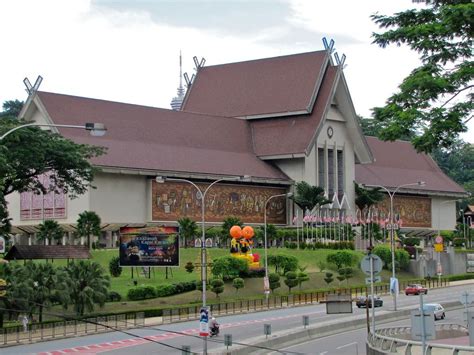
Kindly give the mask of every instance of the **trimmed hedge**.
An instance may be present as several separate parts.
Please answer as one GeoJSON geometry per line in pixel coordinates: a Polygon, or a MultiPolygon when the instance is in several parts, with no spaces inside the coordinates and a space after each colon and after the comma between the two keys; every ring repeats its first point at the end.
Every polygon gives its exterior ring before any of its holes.
{"type": "Polygon", "coordinates": [[[127,298],[132,301],[142,300],[159,297],[165,297],[173,295],[191,291],[196,290],[196,282],[192,281],[187,282],[182,282],[174,284],[164,284],[156,286],[156,288],[152,286],[140,286],[129,289],[127,294],[127,298]]]}
{"type": "Polygon", "coordinates": [[[446,279],[450,281],[456,281],[465,280],[474,279],[474,273],[466,274],[451,275],[447,275],[443,276],[443,279],[446,279]]]}

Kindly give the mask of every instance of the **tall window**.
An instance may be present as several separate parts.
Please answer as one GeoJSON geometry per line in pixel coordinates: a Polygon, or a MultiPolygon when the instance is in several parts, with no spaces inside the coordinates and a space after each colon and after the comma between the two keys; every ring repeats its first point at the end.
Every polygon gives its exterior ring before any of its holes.
{"type": "Polygon", "coordinates": [[[318,148],[318,183],[320,187],[325,188],[325,170],[326,172],[325,165],[326,167],[324,156],[324,148],[318,148]]]}
{"type": "Polygon", "coordinates": [[[335,191],[334,187],[334,150],[329,148],[328,153],[328,190],[329,198],[333,198],[332,197],[335,191]]]}
{"type": "MultiPolygon", "coordinates": [[[[65,218],[66,216],[66,197],[64,193],[59,193],[51,192],[44,194],[36,194],[30,191],[20,193],[20,219],[23,220],[34,219],[38,220],[42,219],[65,218]]],[[[49,176],[45,174],[38,177],[38,180],[48,189],[51,183],[49,176]]]]}
{"type": "Polygon", "coordinates": [[[338,187],[337,185],[338,192],[338,196],[339,200],[341,200],[344,194],[344,179],[345,175],[344,166],[344,160],[343,151],[338,149],[337,154],[337,177],[338,187]]]}

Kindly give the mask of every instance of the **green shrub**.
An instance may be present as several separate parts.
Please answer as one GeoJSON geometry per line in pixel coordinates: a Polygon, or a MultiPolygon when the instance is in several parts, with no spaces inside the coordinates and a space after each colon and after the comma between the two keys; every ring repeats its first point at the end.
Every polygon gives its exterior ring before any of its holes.
{"type": "Polygon", "coordinates": [[[419,246],[420,244],[421,239],[420,238],[412,237],[407,237],[403,239],[403,244],[406,246],[419,246]]]}
{"type": "Polygon", "coordinates": [[[107,297],[107,302],[117,302],[121,301],[122,297],[121,296],[118,292],[114,291],[109,291],[107,297]]]}
{"type": "Polygon", "coordinates": [[[109,269],[110,275],[114,277],[118,277],[121,275],[122,271],[122,267],[120,267],[120,258],[117,256],[111,259],[109,263],[109,269]]]}
{"type": "Polygon", "coordinates": [[[224,256],[213,259],[211,270],[212,274],[216,277],[222,278],[224,280],[231,280],[244,274],[248,272],[248,263],[244,260],[230,256],[224,256]]]}
{"type": "Polygon", "coordinates": [[[389,246],[383,245],[377,245],[373,250],[374,254],[380,257],[383,263],[383,268],[385,269],[389,269],[391,264],[392,258],[391,250],[389,246]]]}
{"type": "Polygon", "coordinates": [[[188,273],[192,273],[195,267],[193,263],[190,261],[185,264],[185,269],[188,273]]]}
{"type": "Polygon", "coordinates": [[[159,297],[164,297],[171,296],[177,293],[177,290],[176,285],[172,284],[164,284],[156,286],[156,296],[159,297]]]}
{"type": "Polygon", "coordinates": [[[396,250],[395,251],[395,257],[396,263],[398,268],[405,271],[408,271],[409,267],[410,257],[410,255],[406,250],[398,249],[396,250]]]}
{"type": "Polygon", "coordinates": [[[223,292],[224,290],[224,283],[222,279],[214,279],[210,281],[211,291],[215,293],[217,298],[219,298],[219,294],[223,292]]]}
{"type": "Polygon", "coordinates": [[[269,281],[269,286],[272,292],[276,289],[280,287],[281,287],[280,278],[280,276],[276,273],[271,273],[268,275],[269,281]]]}
{"type": "Polygon", "coordinates": [[[138,286],[140,287],[135,287],[128,290],[127,297],[128,299],[133,301],[138,300],[142,300],[147,299],[154,298],[157,296],[157,292],[153,286],[138,286]]]}
{"type": "Polygon", "coordinates": [[[298,284],[298,282],[297,273],[293,271],[288,271],[287,273],[286,271],[284,283],[286,284],[290,293],[292,288],[297,286],[298,284]]]}
{"type": "Polygon", "coordinates": [[[465,239],[463,238],[455,238],[454,237],[453,242],[454,247],[460,247],[465,246],[466,242],[465,244],[465,239]]]}
{"type": "Polygon", "coordinates": [[[244,287],[244,280],[241,278],[235,278],[233,281],[233,286],[236,290],[237,293],[239,291],[237,290],[244,287]]]}

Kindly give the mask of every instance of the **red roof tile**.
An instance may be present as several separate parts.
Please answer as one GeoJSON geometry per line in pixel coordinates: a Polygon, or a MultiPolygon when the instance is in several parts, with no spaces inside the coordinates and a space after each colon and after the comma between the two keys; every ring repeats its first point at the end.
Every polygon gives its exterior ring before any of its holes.
{"type": "Polygon", "coordinates": [[[252,133],[254,141],[254,150],[257,155],[261,157],[268,156],[305,153],[313,138],[321,122],[332,97],[331,93],[337,80],[337,68],[330,65],[327,69],[317,96],[312,114],[289,117],[252,120],[249,121],[252,128],[252,133]]]}
{"type": "Polygon", "coordinates": [[[239,117],[268,114],[283,114],[291,112],[311,112],[314,96],[318,90],[321,78],[328,62],[328,55],[326,50],[313,52],[256,60],[204,67],[200,69],[185,99],[183,106],[184,111],[210,114],[229,117],[239,117]]]}
{"type": "Polygon", "coordinates": [[[414,183],[420,181],[426,182],[426,186],[416,186],[406,187],[418,190],[432,191],[450,193],[466,193],[465,190],[444,174],[430,156],[423,153],[417,153],[410,142],[403,141],[385,142],[373,137],[365,137],[375,158],[375,162],[371,164],[359,164],[355,166],[355,178],[358,183],[362,183],[368,185],[381,185],[391,189],[404,184],[414,183]]]}
{"type": "Polygon", "coordinates": [[[53,122],[60,124],[82,124],[86,122],[100,122],[105,124],[108,130],[104,137],[93,137],[83,130],[60,128],[61,134],[77,142],[104,146],[108,148],[108,153],[93,160],[95,164],[102,166],[143,169],[154,169],[164,171],[227,175],[250,175],[257,178],[282,180],[289,181],[288,177],[278,169],[258,159],[252,151],[250,128],[246,120],[210,116],[114,102],[43,92],[37,92],[53,122]]]}

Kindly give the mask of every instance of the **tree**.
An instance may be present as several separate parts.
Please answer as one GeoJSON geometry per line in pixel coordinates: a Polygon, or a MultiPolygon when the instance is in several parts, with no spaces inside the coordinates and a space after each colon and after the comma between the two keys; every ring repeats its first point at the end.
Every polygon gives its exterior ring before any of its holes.
{"type": "Polygon", "coordinates": [[[280,287],[281,287],[280,278],[279,274],[275,273],[271,273],[268,275],[269,281],[269,287],[272,292],[274,292],[274,290],[280,287]]]}
{"type": "Polygon", "coordinates": [[[293,201],[304,211],[308,210],[311,211],[317,206],[320,206],[332,202],[324,197],[325,192],[323,188],[318,186],[310,186],[306,181],[301,181],[295,184],[296,195],[293,197],[293,201]]]}
{"type": "Polygon", "coordinates": [[[471,119],[474,106],[473,82],[474,74],[474,65],[472,60],[474,41],[473,17],[474,5],[471,0],[425,0],[426,7],[419,9],[411,9],[389,16],[377,14],[371,16],[372,20],[382,29],[388,29],[384,33],[373,33],[374,43],[384,48],[391,44],[406,45],[420,55],[421,65],[413,70],[403,81],[399,87],[399,91],[391,96],[384,107],[373,108],[374,117],[384,125],[380,137],[385,140],[396,140],[413,128],[420,132],[419,136],[412,138],[412,143],[418,151],[430,152],[437,147],[451,147],[460,133],[467,131],[466,123],[471,119]]]}
{"type": "Polygon", "coordinates": [[[222,279],[214,279],[210,281],[211,291],[215,293],[217,298],[219,298],[219,294],[223,292],[224,290],[224,283],[222,279]]]}
{"type": "Polygon", "coordinates": [[[352,268],[350,267],[345,267],[338,270],[338,280],[341,281],[346,280],[348,285],[348,280],[354,276],[353,274],[354,272],[352,268]]]}
{"type": "Polygon", "coordinates": [[[352,253],[346,250],[342,250],[334,253],[329,254],[326,259],[328,263],[331,263],[335,265],[337,269],[340,269],[344,266],[352,266],[355,260],[355,255],[352,253]]]}
{"type": "Polygon", "coordinates": [[[293,271],[297,270],[298,266],[298,260],[295,256],[289,255],[280,254],[276,255],[272,255],[268,256],[267,261],[268,259],[268,264],[271,265],[275,266],[275,271],[276,273],[280,273],[282,275],[286,274],[288,271],[293,271]]]}
{"type": "MultiPolygon", "coordinates": [[[[267,247],[269,247],[273,245],[273,241],[277,238],[278,234],[278,230],[274,224],[267,223],[267,247]]],[[[265,230],[265,226],[260,226],[257,233],[256,238],[262,239],[262,240],[264,244],[265,230]]]]}
{"type": "Polygon", "coordinates": [[[241,275],[241,274],[245,274],[248,270],[248,265],[247,261],[242,259],[229,256],[224,256],[213,259],[213,261],[211,269],[211,273],[215,276],[223,279],[224,280],[230,280],[235,278],[241,275]]]}
{"type": "Polygon", "coordinates": [[[122,268],[120,265],[120,257],[116,256],[112,258],[109,263],[109,271],[111,276],[114,277],[118,277],[120,276],[122,272],[122,268]]]}
{"type": "Polygon", "coordinates": [[[3,103],[3,112],[0,112],[0,118],[3,117],[17,118],[19,115],[23,106],[23,102],[18,100],[8,100],[3,103]]]}
{"type": "Polygon", "coordinates": [[[46,243],[46,240],[49,240],[52,245],[53,240],[57,242],[61,242],[64,235],[64,231],[57,221],[53,220],[44,220],[39,226],[37,234],[37,239],[46,243]]]}
{"type": "Polygon", "coordinates": [[[110,284],[109,278],[105,273],[102,267],[98,263],[81,260],[77,262],[75,261],[69,264],[65,269],[69,282],[68,286],[70,299],[74,307],[75,312],[80,316],[83,316],[86,310],[92,312],[96,303],[102,308],[107,298],[108,290],[110,284]]]}
{"type": "Polygon", "coordinates": [[[291,293],[291,289],[297,286],[298,284],[298,282],[297,273],[293,271],[290,271],[285,274],[285,278],[284,282],[287,286],[289,290],[290,294],[291,293]]]}
{"type": "Polygon", "coordinates": [[[85,211],[80,213],[77,221],[77,235],[83,237],[87,237],[87,244],[90,249],[91,247],[91,236],[94,235],[98,236],[101,232],[101,226],[100,228],[101,221],[100,217],[96,213],[92,211],[85,211]]]}
{"type": "Polygon", "coordinates": [[[324,280],[327,284],[328,285],[334,281],[333,277],[333,273],[330,272],[326,272],[324,280]]]}
{"type": "MultiPolygon", "coordinates": [[[[71,198],[86,192],[91,185],[96,169],[90,164],[90,159],[101,155],[105,152],[104,148],[96,147],[75,143],[57,134],[34,127],[28,127],[17,130],[5,137],[0,143],[0,212],[1,224],[6,225],[2,229],[7,232],[9,231],[9,220],[5,197],[14,192],[32,191],[36,193],[47,193],[52,190],[69,194],[71,198]],[[43,186],[40,177],[46,173],[50,174],[51,186],[43,186]]],[[[0,135],[11,129],[27,122],[13,118],[9,115],[0,118],[0,135]]],[[[12,107],[11,112],[15,111],[12,107]]]]}
{"type": "Polygon", "coordinates": [[[187,217],[185,217],[178,220],[179,228],[179,232],[182,237],[183,237],[184,241],[184,247],[187,248],[187,241],[195,236],[197,232],[197,226],[196,222],[187,217]]]}
{"type": "Polygon", "coordinates": [[[300,290],[301,290],[302,283],[308,281],[309,279],[309,278],[308,274],[303,271],[299,271],[297,275],[297,279],[300,290]]]}
{"type": "Polygon", "coordinates": [[[34,263],[30,261],[24,265],[18,265],[11,267],[7,266],[6,276],[9,286],[7,290],[7,304],[13,309],[17,308],[28,311],[30,315],[36,310],[38,310],[39,320],[41,323],[43,319],[43,309],[49,307],[54,303],[61,303],[66,306],[68,299],[68,288],[66,277],[62,269],[54,268],[52,264],[46,263],[34,263]]]}
{"type": "Polygon", "coordinates": [[[233,281],[233,286],[236,290],[236,293],[239,291],[237,290],[244,287],[244,280],[241,278],[235,278],[233,281]]]}
{"type": "Polygon", "coordinates": [[[234,217],[233,216],[225,218],[222,224],[222,231],[228,238],[230,235],[230,230],[232,226],[237,225],[241,227],[243,226],[243,222],[237,217],[234,217]]]}
{"type": "Polygon", "coordinates": [[[379,202],[383,201],[385,195],[380,191],[381,189],[380,187],[376,187],[372,189],[367,189],[358,184],[354,182],[356,196],[355,201],[356,206],[362,211],[367,208],[367,209],[379,202]]]}

